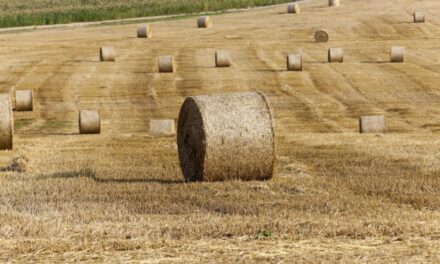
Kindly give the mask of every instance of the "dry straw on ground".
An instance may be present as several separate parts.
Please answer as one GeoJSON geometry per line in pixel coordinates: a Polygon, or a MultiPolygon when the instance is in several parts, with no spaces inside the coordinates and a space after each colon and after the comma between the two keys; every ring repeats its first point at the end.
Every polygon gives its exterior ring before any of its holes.
{"type": "Polygon", "coordinates": [[[0,150],[12,150],[13,146],[13,140],[14,126],[12,109],[10,97],[8,94],[0,94],[0,150]]]}
{"type": "Polygon", "coordinates": [[[215,56],[215,63],[216,67],[230,67],[231,65],[231,60],[230,55],[228,52],[224,51],[216,51],[215,56]]]}
{"type": "Polygon", "coordinates": [[[171,73],[174,72],[174,68],[175,68],[174,64],[174,60],[173,56],[167,55],[165,56],[160,56],[158,59],[158,64],[159,72],[167,73],[171,73]]]}
{"type": "Polygon", "coordinates": [[[80,134],[100,134],[101,130],[101,126],[100,115],[99,111],[95,110],[81,110],[79,114],[79,126],[80,134]]]}
{"type": "Polygon", "coordinates": [[[100,50],[100,60],[103,62],[114,62],[116,57],[116,53],[113,47],[101,47],[100,50]]]}
{"type": "Polygon", "coordinates": [[[387,131],[387,126],[385,116],[381,115],[376,115],[378,116],[364,116],[360,117],[359,121],[359,125],[360,133],[386,133],[387,131]]]}
{"type": "Polygon", "coordinates": [[[173,119],[169,119],[157,120],[152,119],[149,123],[150,129],[150,135],[157,137],[164,136],[170,136],[175,135],[175,126],[174,121],[173,119]]]}
{"type": "Polygon", "coordinates": [[[329,36],[328,32],[324,29],[319,29],[315,31],[315,41],[318,42],[327,42],[329,40],[329,36]]]}
{"type": "Polygon", "coordinates": [[[328,4],[329,4],[330,7],[335,6],[339,6],[340,4],[340,0],[329,0],[328,4]]]}
{"type": "Polygon", "coordinates": [[[197,21],[197,26],[200,28],[210,28],[212,26],[212,22],[210,17],[208,16],[201,16],[203,17],[199,17],[197,21]]]}
{"type": "Polygon", "coordinates": [[[299,4],[295,3],[291,4],[289,4],[287,8],[287,12],[290,13],[295,13],[297,14],[301,12],[301,10],[299,4]]]}
{"type": "Polygon", "coordinates": [[[150,26],[148,25],[143,25],[139,27],[138,26],[137,33],[137,37],[140,38],[151,38],[152,36],[152,31],[150,26]]]}
{"type": "Polygon", "coordinates": [[[414,23],[424,23],[425,21],[425,16],[424,12],[420,11],[416,11],[413,13],[413,17],[414,23]]]}
{"type": "Polygon", "coordinates": [[[287,57],[287,70],[290,71],[302,71],[302,55],[300,54],[288,54],[287,57]]]}
{"type": "Polygon", "coordinates": [[[401,47],[393,46],[392,48],[391,46],[390,61],[393,62],[404,62],[405,52],[405,47],[401,47]]]}
{"type": "Polygon", "coordinates": [[[180,164],[186,180],[191,181],[218,181],[235,179],[248,180],[266,180],[272,177],[274,162],[274,136],[271,111],[265,96],[257,92],[245,92],[205,96],[188,97],[183,104],[180,111],[178,125],[178,143],[180,164]]]}
{"type": "Polygon", "coordinates": [[[33,109],[33,94],[32,90],[19,90],[15,91],[15,110],[18,111],[32,111],[33,109]]]}
{"type": "Polygon", "coordinates": [[[337,62],[342,63],[343,61],[343,49],[341,48],[329,48],[328,51],[328,62],[332,63],[333,62],[337,62]]]}

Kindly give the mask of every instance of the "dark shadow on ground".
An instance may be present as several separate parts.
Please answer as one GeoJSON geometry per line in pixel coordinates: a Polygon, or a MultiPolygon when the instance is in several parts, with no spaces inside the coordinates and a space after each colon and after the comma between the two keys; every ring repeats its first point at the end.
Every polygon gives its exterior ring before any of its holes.
{"type": "Polygon", "coordinates": [[[54,179],[66,179],[79,178],[83,177],[84,178],[88,178],[96,182],[101,183],[149,183],[172,184],[177,184],[184,183],[184,180],[161,179],[153,178],[144,178],[122,179],[109,179],[101,178],[97,177],[95,172],[90,169],[82,169],[84,170],[65,172],[60,172],[48,174],[42,174],[37,176],[37,180],[54,179]]]}

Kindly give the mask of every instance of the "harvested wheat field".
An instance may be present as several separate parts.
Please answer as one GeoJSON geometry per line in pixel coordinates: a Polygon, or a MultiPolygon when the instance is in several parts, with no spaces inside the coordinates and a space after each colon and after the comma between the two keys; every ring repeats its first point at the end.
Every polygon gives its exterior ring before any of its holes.
{"type": "Polygon", "coordinates": [[[154,38],[137,38],[137,28],[142,24],[108,25],[0,33],[0,92],[14,94],[15,90],[33,90],[33,112],[15,112],[14,150],[0,150],[0,262],[118,262],[143,261],[157,263],[233,262],[246,263],[351,263],[355,262],[412,263],[440,263],[440,2],[436,0],[413,1],[409,0],[344,0],[339,7],[328,7],[328,0],[301,2],[301,14],[287,14],[287,5],[211,16],[212,28],[197,28],[197,16],[148,23],[154,32],[154,38]],[[158,137],[149,134],[150,119],[177,119],[185,97],[257,90],[266,95],[273,114],[276,158],[273,178],[267,181],[229,181],[186,183],[178,161],[177,135],[158,137]],[[100,134],[79,134],[78,113],[84,109],[94,109],[100,112],[100,134]],[[387,127],[387,134],[359,134],[359,117],[384,114],[387,127]],[[216,68],[214,55],[216,50],[227,50],[234,62],[230,68],[216,68]],[[286,56],[292,53],[302,54],[303,70],[296,72],[286,70],[286,56]],[[163,55],[174,56],[175,72],[159,73],[157,58],[163,55]],[[99,47],[113,46],[118,55],[115,63],[100,62],[99,47]],[[327,63],[328,48],[343,48],[344,63],[327,63]],[[405,47],[404,63],[390,63],[391,46],[405,47]],[[331,37],[327,43],[315,43],[314,34],[318,28],[325,28],[331,37]],[[424,11],[426,23],[413,23],[414,10],[424,11]]]}

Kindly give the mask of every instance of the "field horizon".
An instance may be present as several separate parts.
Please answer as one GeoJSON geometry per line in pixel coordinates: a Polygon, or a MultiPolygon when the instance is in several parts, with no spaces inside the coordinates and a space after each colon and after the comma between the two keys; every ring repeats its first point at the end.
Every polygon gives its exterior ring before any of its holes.
{"type": "Polygon", "coordinates": [[[0,34],[0,92],[11,94],[16,90],[33,89],[34,107],[33,112],[14,112],[15,126],[14,151],[0,151],[0,262],[135,262],[158,263],[230,262],[258,263],[439,263],[440,259],[440,72],[440,2],[433,0],[414,1],[406,0],[344,0],[339,7],[329,8],[326,0],[302,2],[300,14],[287,14],[287,5],[212,16],[213,24],[209,29],[196,28],[196,18],[152,22],[153,38],[140,40],[136,35],[138,24],[40,30],[0,34]],[[181,105],[188,96],[246,91],[259,91],[265,95],[273,113],[276,159],[273,179],[266,181],[185,182],[178,160],[176,136],[154,137],[149,134],[150,119],[177,119],[181,105]],[[78,114],[81,109],[98,109],[101,114],[101,135],[79,135],[78,114]],[[388,126],[388,134],[359,134],[359,117],[364,115],[385,115],[388,126]],[[175,73],[158,73],[157,58],[163,55],[174,55],[176,68],[175,73]],[[303,54],[303,72],[286,71],[286,55],[296,52],[303,54]],[[232,61],[232,68],[216,68],[214,55],[217,50],[229,51],[232,61]],[[406,46],[405,63],[389,63],[391,46],[406,46]],[[116,51],[116,62],[100,62],[99,47],[113,46],[116,51]],[[344,63],[327,63],[328,48],[344,49],[344,63]],[[324,27],[331,35],[328,43],[315,43],[313,32],[324,27]],[[413,10],[425,10],[426,23],[412,23],[413,10]]]}

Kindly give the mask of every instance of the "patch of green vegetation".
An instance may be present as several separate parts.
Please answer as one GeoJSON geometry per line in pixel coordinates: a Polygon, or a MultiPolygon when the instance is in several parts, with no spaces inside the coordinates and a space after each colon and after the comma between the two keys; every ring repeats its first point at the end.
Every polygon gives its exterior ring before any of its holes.
{"type": "Polygon", "coordinates": [[[263,231],[258,231],[256,235],[256,239],[263,239],[272,237],[273,234],[272,231],[268,230],[261,230],[263,231]]]}
{"type": "Polygon", "coordinates": [[[28,119],[22,119],[18,120],[14,120],[14,129],[18,130],[19,129],[23,128],[30,125],[33,121],[34,120],[28,119]]]}
{"type": "Polygon", "coordinates": [[[43,124],[42,128],[45,129],[61,129],[65,128],[69,126],[69,122],[68,121],[60,120],[48,120],[43,124]]]}
{"type": "Polygon", "coordinates": [[[172,0],[168,1],[158,0],[132,0],[124,1],[110,0],[106,1],[88,0],[24,0],[20,1],[0,0],[0,28],[36,25],[47,25],[77,22],[86,22],[152,16],[163,15],[186,14],[211,11],[220,11],[228,9],[252,7],[270,5],[291,2],[291,0],[172,0]]]}

